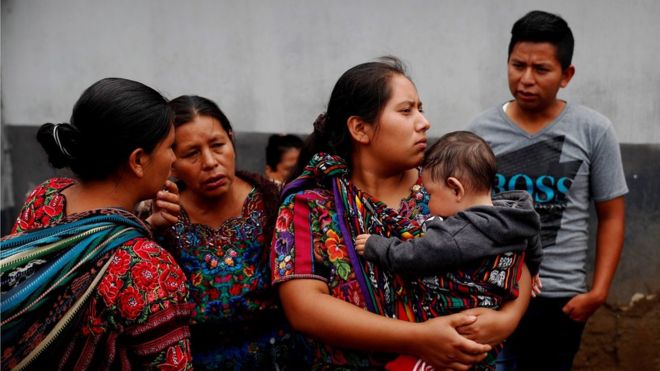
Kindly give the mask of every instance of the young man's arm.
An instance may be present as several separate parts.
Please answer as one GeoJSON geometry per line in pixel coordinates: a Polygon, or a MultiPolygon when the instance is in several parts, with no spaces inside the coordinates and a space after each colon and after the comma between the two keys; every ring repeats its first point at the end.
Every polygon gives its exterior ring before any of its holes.
{"type": "Polygon", "coordinates": [[[619,261],[623,245],[624,233],[624,197],[621,196],[608,201],[595,202],[598,219],[595,268],[591,291],[575,296],[564,306],[563,311],[571,318],[576,321],[586,321],[605,301],[619,261]]]}

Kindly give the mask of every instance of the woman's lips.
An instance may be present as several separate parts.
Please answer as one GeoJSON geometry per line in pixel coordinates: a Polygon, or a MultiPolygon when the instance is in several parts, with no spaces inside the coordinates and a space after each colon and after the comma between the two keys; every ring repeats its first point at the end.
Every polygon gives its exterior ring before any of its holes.
{"type": "Polygon", "coordinates": [[[426,149],[427,145],[427,139],[423,139],[418,141],[415,143],[415,146],[420,148],[422,149],[426,149]]]}
{"type": "Polygon", "coordinates": [[[222,175],[217,175],[219,176],[214,176],[208,179],[202,183],[205,187],[210,188],[216,188],[222,186],[227,183],[227,177],[222,175]]]}

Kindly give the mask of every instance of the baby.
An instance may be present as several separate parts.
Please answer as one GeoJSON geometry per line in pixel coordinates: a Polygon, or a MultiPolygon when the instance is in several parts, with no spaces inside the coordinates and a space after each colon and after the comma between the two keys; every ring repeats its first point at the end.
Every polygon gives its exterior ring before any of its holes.
{"type": "MultiPolygon", "coordinates": [[[[421,300],[420,307],[429,318],[452,313],[475,307],[499,308],[503,301],[516,299],[523,257],[532,275],[537,275],[542,256],[539,234],[540,222],[529,193],[522,191],[505,192],[492,197],[492,188],[496,172],[496,159],[488,144],[475,134],[463,130],[444,135],[426,151],[422,173],[422,181],[429,195],[429,210],[433,216],[424,223],[425,236],[404,241],[399,239],[366,234],[358,235],[355,242],[357,253],[390,271],[423,277],[420,281],[421,300]]],[[[475,369],[493,369],[499,348],[494,348],[483,363],[476,365],[475,369]]],[[[410,365],[410,369],[417,361],[405,355],[390,363],[389,369],[401,369],[397,365],[410,365]]],[[[539,291],[540,283],[535,276],[535,290],[539,291]]]]}

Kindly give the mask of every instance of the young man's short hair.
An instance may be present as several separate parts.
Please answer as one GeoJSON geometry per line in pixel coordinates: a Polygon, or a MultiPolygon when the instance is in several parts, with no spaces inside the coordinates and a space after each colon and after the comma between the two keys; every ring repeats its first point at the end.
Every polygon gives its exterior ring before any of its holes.
{"type": "Polygon", "coordinates": [[[564,70],[571,65],[574,47],[574,40],[572,32],[565,20],[558,15],[538,10],[535,10],[528,13],[513,24],[511,32],[511,38],[508,50],[509,58],[517,42],[546,42],[550,43],[556,47],[556,56],[561,65],[564,70]]]}

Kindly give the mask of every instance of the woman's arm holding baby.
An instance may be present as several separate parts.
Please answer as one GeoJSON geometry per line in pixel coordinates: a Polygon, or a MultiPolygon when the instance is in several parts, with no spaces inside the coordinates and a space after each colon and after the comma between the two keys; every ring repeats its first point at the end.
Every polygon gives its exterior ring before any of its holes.
{"type": "Polygon", "coordinates": [[[514,332],[520,320],[524,314],[530,301],[532,289],[532,280],[529,271],[524,264],[519,286],[519,295],[517,299],[504,303],[499,310],[495,310],[487,308],[475,308],[466,310],[460,313],[474,315],[478,317],[477,321],[469,325],[457,328],[457,331],[468,338],[482,344],[496,345],[502,342],[514,332]]]}

